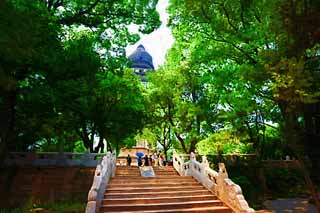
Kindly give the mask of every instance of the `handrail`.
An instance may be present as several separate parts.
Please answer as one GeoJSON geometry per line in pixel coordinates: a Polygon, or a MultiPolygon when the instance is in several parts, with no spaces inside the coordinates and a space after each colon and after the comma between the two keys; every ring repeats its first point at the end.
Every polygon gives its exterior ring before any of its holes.
{"type": "Polygon", "coordinates": [[[184,169],[183,170],[184,162],[184,156],[182,155],[177,154],[175,150],[173,152],[173,163],[174,169],[175,167],[177,171],[181,176],[185,176],[186,175],[184,169]]]}
{"type": "Polygon", "coordinates": [[[174,150],[173,155],[173,165],[179,174],[183,176],[192,176],[199,182],[209,190],[218,196],[218,198],[231,208],[238,213],[248,213],[255,212],[254,209],[250,208],[242,193],[240,186],[234,183],[228,176],[224,163],[219,163],[219,173],[209,168],[209,164],[206,156],[202,156],[202,161],[201,163],[196,160],[194,153],[190,153],[190,160],[187,162],[183,162],[183,158],[178,154],[174,150]]]}
{"type": "MultiPolygon", "coordinates": [[[[9,152],[9,156],[12,155],[27,155],[31,154],[40,155],[57,155],[62,153],[60,152],[9,152]]],[[[102,153],[88,153],[84,152],[86,153],[68,152],[61,152],[65,155],[83,155],[87,154],[94,155],[103,156],[106,154],[102,153]]]]}
{"type": "Polygon", "coordinates": [[[98,164],[96,168],[92,186],[88,194],[88,201],[86,209],[86,213],[94,213],[98,211],[101,205],[105,190],[110,179],[110,178],[115,176],[116,164],[116,157],[114,153],[112,153],[108,152],[103,158],[100,164],[98,164]]]}

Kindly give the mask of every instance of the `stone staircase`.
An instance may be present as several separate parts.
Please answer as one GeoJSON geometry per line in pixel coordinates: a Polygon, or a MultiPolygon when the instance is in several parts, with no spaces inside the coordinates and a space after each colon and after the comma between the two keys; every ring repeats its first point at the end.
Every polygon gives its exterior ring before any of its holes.
{"type": "Polygon", "coordinates": [[[134,167],[118,166],[116,172],[116,176],[110,180],[107,188],[100,208],[100,212],[127,212],[138,213],[142,212],[147,213],[174,212],[199,212],[230,213],[233,211],[228,207],[227,207],[214,195],[190,176],[179,176],[173,167],[154,167],[155,177],[141,177],[140,172],[138,167],[134,167]]]}

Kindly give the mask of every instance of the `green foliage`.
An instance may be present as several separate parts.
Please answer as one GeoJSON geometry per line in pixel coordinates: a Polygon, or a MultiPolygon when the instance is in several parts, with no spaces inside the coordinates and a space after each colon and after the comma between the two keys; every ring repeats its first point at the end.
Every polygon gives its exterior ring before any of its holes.
{"type": "Polygon", "coordinates": [[[219,132],[211,134],[209,137],[204,140],[200,141],[197,145],[197,150],[200,155],[225,154],[243,154],[252,153],[252,144],[248,143],[248,145],[240,141],[242,140],[238,138],[229,131],[219,131],[219,132]]]}
{"type": "MultiPolygon", "coordinates": [[[[181,1],[171,0],[169,9],[170,17],[169,25],[176,40],[174,46],[168,54],[166,68],[174,75],[180,72],[184,75],[177,78],[175,85],[179,86],[180,79],[187,79],[188,85],[204,97],[209,98],[200,109],[211,112],[213,116],[205,115],[206,119],[200,122],[201,135],[203,141],[198,147],[208,153],[216,152],[217,148],[212,147],[220,145],[219,139],[213,144],[209,141],[203,140],[210,135],[228,129],[244,143],[251,143],[255,152],[263,157],[271,156],[270,148],[279,153],[283,142],[291,144],[296,147],[302,144],[308,146],[303,138],[307,137],[315,143],[319,138],[308,129],[316,130],[318,125],[312,124],[312,119],[317,120],[317,112],[319,100],[319,72],[316,71],[319,66],[319,38],[318,33],[312,33],[314,26],[310,21],[319,21],[319,5],[314,2],[296,1],[297,2],[276,0],[268,1],[240,1],[236,0],[226,1],[181,1]],[[268,134],[269,127],[273,128],[272,136],[268,134]],[[307,39],[302,37],[309,32],[311,36],[307,39]],[[308,126],[303,122],[303,118],[307,119],[308,126]]],[[[198,112],[192,105],[176,102],[177,110],[188,109],[190,112],[184,112],[180,120],[195,118],[198,112]]],[[[226,152],[233,150],[233,144],[229,143],[225,148],[226,152]]],[[[182,99],[187,91],[193,91],[184,88],[182,95],[177,95],[182,99]]],[[[181,131],[183,122],[177,129],[185,136],[187,131],[181,131]]],[[[222,143],[228,143],[230,138],[226,137],[222,143]]]]}
{"type": "Polygon", "coordinates": [[[144,128],[141,133],[136,135],[135,137],[135,141],[146,140],[147,140],[149,149],[154,150],[156,149],[157,145],[157,135],[153,132],[155,132],[154,129],[150,130],[152,129],[144,128]]]}
{"type": "MultiPolygon", "coordinates": [[[[11,208],[10,213],[23,213],[23,210],[18,208],[14,208],[16,209],[12,209],[11,208]]],[[[8,213],[8,211],[0,209],[0,213],[8,213]]]]}
{"type": "Polygon", "coordinates": [[[74,142],[75,146],[72,152],[79,153],[83,153],[87,152],[87,150],[83,144],[83,142],[79,140],[80,141],[76,141],[75,144],[74,142]]]}
{"type": "Polygon", "coordinates": [[[268,189],[272,192],[272,196],[276,198],[280,197],[293,197],[306,196],[310,193],[306,191],[304,178],[302,173],[300,170],[291,168],[279,168],[277,169],[267,169],[265,170],[266,182],[268,189]]]}
{"type": "Polygon", "coordinates": [[[1,119],[0,126],[0,162],[4,153],[10,150],[23,151],[33,147],[45,150],[63,149],[66,151],[83,150],[76,141],[82,140],[86,149],[93,151],[104,151],[100,143],[97,150],[93,150],[93,141],[96,136],[107,140],[110,146],[118,146],[121,141],[143,127],[144,117],[144,98],[137,78],[125,71],[128,62],[125,56],[124,48],[129,44],[137,41],[138,36],[129,34],[128,28],[129,24],[136,24],[142,33],[150,33],[160,25],[159,16],[155,9],[157,1],[153,0],[133,1],[124,0],[120,1],[107,1],[103,0],[93,2],[88,0],[56,1],[5,0],[0,2],[0,26],[2,30],[0,34],[0,110],[1,119]]]}

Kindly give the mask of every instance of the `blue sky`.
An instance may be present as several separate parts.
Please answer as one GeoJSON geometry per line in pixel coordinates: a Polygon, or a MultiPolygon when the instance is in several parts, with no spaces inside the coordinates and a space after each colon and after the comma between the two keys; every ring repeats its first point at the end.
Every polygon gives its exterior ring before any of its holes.
{"type": "MultiPolygon", "coordinates": [[[[153,62],[156,69],[157,68],[164,63],[165,59],[166,52],[169,50],[172,45],[174,41],[172,34],[169,28],[167,27],[166,27],[168,20],[169,16],[166,11],[166,9],[168,6],[168,0],[159,0],[157,7],[157,11],[159,12],[160,16],[160,20],[162,21],[162,25],[155,31],[150,34],[146,35],[140,34],[140,39],[137,43],[133,45],[129,45],[126,49],[126,54],[129,55],[134,51],[139,44],[143,44],[146,49],[150,54],[153,58],[153,62]]],[[[133,25],[131,25],[128,29],[132,32],[137,32],[137,27],[133,25]]]]}

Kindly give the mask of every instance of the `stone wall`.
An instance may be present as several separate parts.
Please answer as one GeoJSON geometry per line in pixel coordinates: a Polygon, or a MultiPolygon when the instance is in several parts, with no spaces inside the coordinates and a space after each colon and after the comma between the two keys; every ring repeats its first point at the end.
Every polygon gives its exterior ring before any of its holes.
{"type": "Polygon", "coordinates": [[[43,203],[66,202],[79,202],[86,203],[87,199],[87,195],[92,183],[92,180],[94,175],[95,167],[81,167],[77,166],[71,167],[44,166],[42,167],[11,167],[1,168],[0,177],[0,209],[7,208],[13,208],[22,207],[29,203],[43,203]]]}

